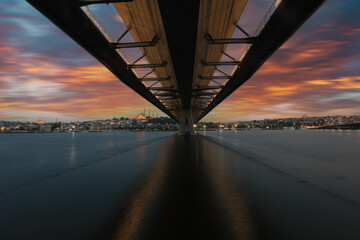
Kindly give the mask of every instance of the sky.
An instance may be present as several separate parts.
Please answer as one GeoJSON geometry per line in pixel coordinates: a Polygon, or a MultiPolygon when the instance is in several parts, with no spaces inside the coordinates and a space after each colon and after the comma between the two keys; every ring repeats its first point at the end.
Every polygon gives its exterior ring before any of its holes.
{"type": "MultiPolygon", "coordinates": [[[[40,118],[49,121],[59,120],[64,121],[113,118],[122,116],[134,117],[145,108],[164,117],[164,114],[126,86],[104,67],[47,19],[26,2],[22,0],[1,0],[0,5],[0,120],[32,121],[40,118]]],[[[254,76],[206,116],[202,121],[231,121],[273,118],[312,116],[360,114],[360,0],[328,0],[280,49],[267,60],[254,76]]],[[[250,33],[254,31],[272,2],[265,0],[250,0],[239,23],[250,33]]],[[[113,19],[112,9],[95,9],[92,10],[100,17],[105,16],[102,22],[111,34],[118,19],[113,19]]],[[[241,54],[244,46],[232,46],[226,51],[237,59],[241,54]]],[[[138,52],[126,52],[128,59],[135,59],[138,52]]],[[[119,33],[124,29],[118,29],[119,33]]]]}

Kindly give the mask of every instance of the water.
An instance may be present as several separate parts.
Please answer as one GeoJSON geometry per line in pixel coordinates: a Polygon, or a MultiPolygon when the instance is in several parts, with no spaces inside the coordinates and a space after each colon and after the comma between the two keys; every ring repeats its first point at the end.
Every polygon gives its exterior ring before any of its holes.
{"type": "Polygon", "coordinates": [[[209,132],[205,135],[217,140],[222,144],[257,160],[261,164],[285,173],[297,179],[307,181],[317,185],[322,188],[335,192],[343,197],[360,204],[360,176],[359,172],[360,168],[360,131],[347,130],[347,131],[330,130],[326,131],[304,130],[306,131],[258,131],[220,132],[209,132]]]}
{"type": "MultiPolygon", "coordinates": [[[[131,150],[161,139],[174,134],[174,132],[156,132],[149,134],[141,132],[114,132],[92,133],[61,133],[57,134],[53,133],[35,134],[0,134],[0,151],[1,155],[0,166],[0,194],[10,192],[22,187],[32,184],[76,170],[131,150]]],[[[142,158],[133,157],[136,161],[142,158]]]]}
{"type": "Polygon", "coordinates": [[[106,234],[109,225],[115,223],[122,212],[123,207],[131,196],[131,192],[139,185],[157,159],[160,149],[169,136],[173,135],[173,132],[136,133],[132,132],[102,132],[104,133],[14,134],[0,134],[0,229],[0,239],[8,240],[37,239],[98,239],[99,235],[106,234]]]}
{"type": "Polygon", "coordinates": [[[136,239],[146,239],[150,237],[180,239],[190,235],[194,238],[227,239],[360,239],[360,174],[360,131],[271,131],[201,132],[197,137],[186,139],[178,136],[173,132],[126,132],[35,134],[0,134],[0,239],[12,240],[33,239],[136,239]]]}
{"type": "Polygon", "coordinates": [[[217,144],[221,144],[225,148],[215,148],[214,144],[206,143],[205,148],[210,150],[205,157],[213,158],[212,163],[218,170],[213,172],[223,172],[230,181],[238,195],[244,198],[259,235],[261,239],[360,239],[360,177],[359,173],[360,167],[360,131],[325,131],[305,130],[303,131],[266,131],[210,132],[203,133],[217,144]]]}

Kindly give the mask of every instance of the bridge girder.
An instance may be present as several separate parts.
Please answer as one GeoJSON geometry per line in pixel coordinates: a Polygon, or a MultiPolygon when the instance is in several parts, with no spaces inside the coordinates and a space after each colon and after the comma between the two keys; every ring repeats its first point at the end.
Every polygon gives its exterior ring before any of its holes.
{"type": "Polygon", "coordinates": [[[325,0],[302,1],[284,0],[274,2],[271,8],[272,13],[254,35],[252,36],[237,24],[248,0],[187,0],[179,1],[157,0],[112,1],[96,0],[26,0],[31,4],[110,70],[117,78],[173,119],[179,121],[185,116],[181,112],[186,113],[186,117],[194,118],[194,124],[201,119],[252,76],[261,66],[320,6],[325,0]],[[90,14],[83,11],[80,7],[100,3],[113,4],[123,20],[127,28],[116,41],[111,40],[99,23],[95,23],[90,14]],[[128,63],[117,51],[118,48],[136,48],[140,49],[144,54],[132,63],[128,63]],[[241,59],[236,59],[225,52],[227,44],[248,44],[249,46],[241,59]],[[236,67],[233,75],[229,75],[217,67],[221,65],[232,65],[236,67]],[[125,43],[119,42],[129,31],[132,35],[136,42],[125,43]],[[151,68],[150,72],[140,78],[134,71],[140,68],[151,68]],[[231,38],[235,29],[239,29],[246,37],[242,38],[231,38]],[[221,61],[223,55],[227,56],[232,61],[221,61]],[[146,59],[147,63],[136,63],[142,59],[146,59]],[[214,75],[215,71],[223,75],[214,75]],[[150,73],[156,74],[154,78],[150,73]]]}

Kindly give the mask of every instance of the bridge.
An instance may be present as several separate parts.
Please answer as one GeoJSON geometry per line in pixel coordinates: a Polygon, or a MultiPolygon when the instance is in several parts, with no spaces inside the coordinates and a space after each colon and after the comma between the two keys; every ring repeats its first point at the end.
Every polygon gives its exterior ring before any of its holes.
{"type": "MultiPolygon", "coordinates": [[[[318,139],[309,135],[301,146],[298,142],[267,135],[261,142],[258,135],[245,135],[240,139],[222,134],[218,138],[199,134],[194,137],[175,136],[168,132],[140,137],[121,132],[91,138],[87,134],[57,135],[36,135],[14,141],[5,140],[1,143],[10,149],[3,166],[4,183],[0,191],[0,224],[6,227],[0,231],[0,239],[88,239],[225,239],[309,239],[316,238],[337,239],[339,235],[347,239],[359,239],[360,207],[355,178],[347,179],[343,165],[353,166],[345,157],[351,154],[360,155],[355,150],[356,141],[349,141],[342,153],[349,151],[348,155],[330,156],[334,151],[324,154],[324,162],[317,149],[331,150],[327,134],[318,139]],[[15,161],[13,151],[25,159],[15,161]],[[274,141],[273,147],[266,143],[274,141]]],[[[246,10],[246,0],[65,0],[26,0],[113,73],[119,80],[180,124],[179,135],[195,135],[193,124],[200,120],[249,79],[275,51],[281,47],[321,5],[324,0],[275,0],[254,32],[242,25],[240,20],[246,10]],[[120,21],[116,23],[122,31],[114,36],[96,13],[97,4],[109,4],[120,21]],[[232,56],[230,46],[242,49],[240,57],[232,56]],[[131,60],[126,52],[135,49],[141,55],[131,60]]],[[[360,127],[358,122],[341,127],[352,128],[360,127]]],[[[355,168],[347,175],[356,176],[355,168]]]]}
{"type": "Polygon", "coordinates": [[[205,116],[251,77],[274,52],[320,7],[324,0],[301,1],[289,0],[275,0],[254,33],[250,33],[238,24],[248,0],[186,0],[180,1],[148,0],[26,0],[112,72],[122,82],[166,114],[180,123],[179,135],[195,134],[193,125],[205,116]],[[90,7],[96,4],[112,4],[121,18],[126,28],[122,34],[115,38],[109,34],[93,12],[90,7]],[[240,59],[232,57],[226,50],[231,45],[245,46],[240,59]],[[124,56],[124,50],[138,48],[143,55],[131,62],[124,56]],[[229,66],[234,68],[230,74],[221,70],[221,66],[229,66]],[[240,31],[244,37],[238,38],[232,38],[234,31],[240,31]],[[134,41],[124,43],[124,37],[130,33],[134,41]]]}
{"type": "Polygon", "coordinates": [[[346,123],[330,125],[326,125],[314,128],[315,129],[345,129],[343,130],[356,129],[354,130],[360,129],[360,122],[349,122],[351,123],[346,123]]]}

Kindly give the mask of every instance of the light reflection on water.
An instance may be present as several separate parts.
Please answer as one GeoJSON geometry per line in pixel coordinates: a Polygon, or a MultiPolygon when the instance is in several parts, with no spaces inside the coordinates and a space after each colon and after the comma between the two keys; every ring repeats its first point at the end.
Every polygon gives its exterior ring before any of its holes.
{"type": "Polygon", "coordinates": [[[217,146],[207,142],[208,159],[217,163],[214,168],[229,179],[236,185],[240,195],[247,196],[247,202],[253,215],[261,239],[341,239],[360,239],[358,228],[360,224],[360,182],[360,152],[358,148],[360,141],[358,131],[325,131],[312,131],[240,131],[236,134],[229,132],[208,132],[207,136],[227,148],[217,146]],[[225,150],[230,147],[231,151],[225,150]]]}
{"type": "Polygon", "coordinates": [[[69,152],[70,156],[69,157],[69,166],[67,167],[72,168],[73,168],[77,166],[76,155],[76,145],[75,136],[75,132],[72,132],[72,137],[71,146],[69,152]]]}
{"type": "Polygon", "coordinates": [[[69,160],[69,168],[71,168],[76,167],[77,163],[76,165],[76,147],[74,143],[71,146],[69,153],[70,153],[69,160]]]}
{"type": "Polygon", "coordinates": [[[140,167],[141,166],[145,165],[145,163],[148,152],[147,147],[149,146],[143,145],[145,146],[141,146],[136,153],[136,158],[134,159],[140,167]]]}
{"type": "Polygon", "coordinates": [[[52,239],[55,233],[58,239],[98,239],[99,233],[104,228],[103,224],[110,220],[114,214],[119,215],[113,211],[126,203],[130,194],[134,190],[156,161],[162,143],[175,133],[170,132],[141,134],[130,132],[118,132],[114,133],[80,133],[58,134],[0,134],[1,153],[0,164],[0,226],[9,226],[0,230],[0,239],[30,239],[45,240],[52,239]],[[149,143],[152,147],[146,147],[149,143]]]}
{"type": "Polygon", "coordinates": [[[226,221],[230,228],[234,236],[234,239],[242,239],[247,240],[256,239],[256,228],[249,209],[245,200],[245,195],[240,190],[238,186],[239,183],[235,183],[233,177],[229,173],[229,156],[226,149],[218,146],[200,137],[198,151],[202,151],[202,166],[207,174],[208,175],[209,183],[212,187],[212,191],[214,191],[217,198],[220,204],[219,204],[224,213],[222,214],[228,216],[226,221]]]}
{"type": "Polygon", "coordinates": [[[207,136],[211,136],[229,147],[253,157],[265,164],[271,164],[273,167],[294,175],[300,178],[304,178],[334,192],[349,199],[352,199],[360,204],[360,193],[356,190],[360,188],[360,176],[358,173],[360,170],[360,152],[358,148],[360,144],[360,136],[359,131],[320,131],[305,130],[301,131],[266,131],[262,132],[244,131],[239,131],[237,135],[229,132],[218,133],[216,132],[209,132],[207,136]]]}
{"type": "Polygon", "coordinates": [[[145,144],[159,138],[171,135],[175,133],[170,132],[146,134],[134,132],[118,132],[88,133],[81,132],[77,133],[71,133],[28,134],[0,134],[0,149],[1,153],[0,164],[0,176],[2,176],[2,181],[0,181],[0,192],[10,190],[35,181],[39,181],[48,177],[76,167],[93,163],[105,158],[121,152],[130,150],[138,145],[145,144]]]}

